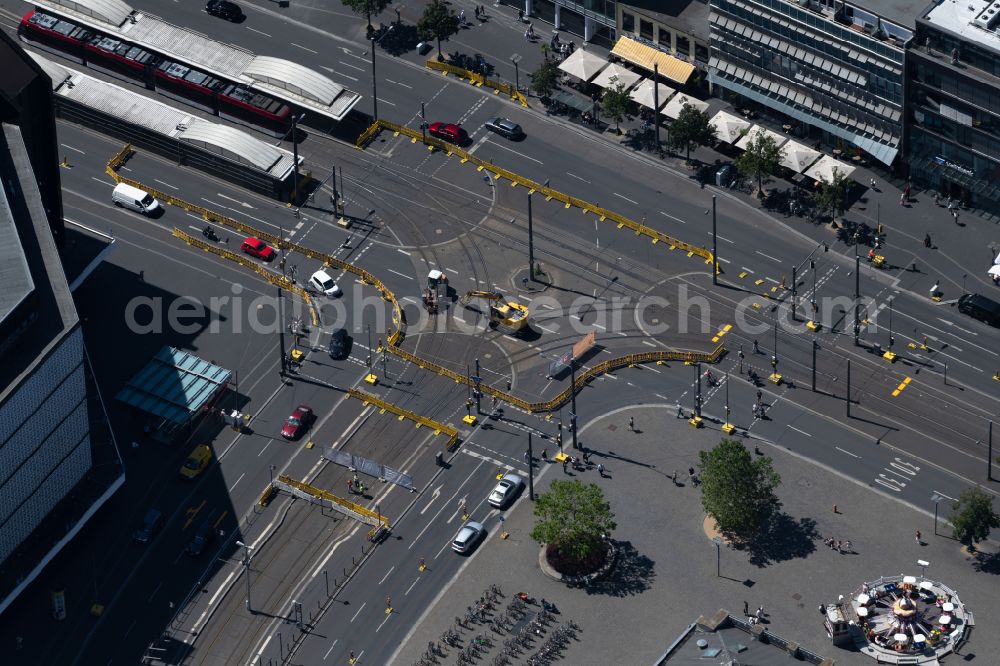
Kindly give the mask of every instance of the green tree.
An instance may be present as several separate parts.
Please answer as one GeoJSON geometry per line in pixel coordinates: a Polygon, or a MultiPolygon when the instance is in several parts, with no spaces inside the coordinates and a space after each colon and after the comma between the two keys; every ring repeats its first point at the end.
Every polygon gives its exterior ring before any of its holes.
{"type": "Polygon", "coordinates": [[[677,149],[684,149],[686,153],[686,162],[690,164],[690,153],[692,146],[701,146],[710,144],[716,141],[716,128],[710,124],[708,115],[689,104],[685,104],[676,119],[671,125],[669,134],[671,146],[677,149]]]}
{"type": "Polygon", "coordinates": [[[390,4],[391,0],[341,0],[342,4],[350,9],[359,15],[363,14],[367,16],[368,31],[371,32],[373,28],[371,20],[373,14],[378,16],[390,4]]]}
{"type": "Polygon", "coordinates": [[[435,39],[437,43],[438,59],[442,60],[441,40],[458,33],[459,29],[459,19],[448,6],[444,0],[431,0],[418,21],[417,28],[421,39],[435,39]]]}
{"type": "Polygon", "coordinates": [[[531,90],[536,93],[539,97],[548,97],[558,84],[560,73],[556,62],[545,58],[537,70],[529,75],[531,81],[530,86],[531,90]]]}
{"type": "Polygon", "coordinates": [[[820,187],[816,197],[817,208],[822,212],[828,213],[835,218],[840,217],[847,208],[847,189],[851,181],[845,174],[841,173],[839,169],[833,168],[833,180],[820,179],[820,187]]]}
{"type": "Polygon", "coordinates": [[[759,131],[751,139],[743,153],[735,161],[736,166],[741,174],[755,178],[757,182],[758,195],[762,192],[762,181],[775,173],[784,157],[785,151],[779,147],[771,136],[759,131]]]}
{"type": "Polygon", "coordinates": [[[605,89],[602,98],[602,107],[604,114],[608,116],[616,122],[616,132],[620,134],[620,129],[619,124],[625,118],[631,99],[628,92],[623,84],[615,82],[611,87],[605,89]]]}
{"type": "Polygon", "coordinates": [[[988,538],[991,529],[1000,527],[1000,516],[993,510],[992,497],[977,486],[962,492],[958,500],[954,502],[952,506],[954,513],[950,521],[953,527],[953,536],[971,550],[975,549],[976,544],[988,538]]]}
{"type": "Polygon", "coordinates": [[[754,458],[743,444],[735,440],[723,439],[714,449],[698,453],[701,478],[701,498],[704,509],[714,518],[721,532],[742,539],[749,538],[758,532],[782,505],[774,492],[780,483],[780,476],[773,470],[770,458],[762,456],[754,458]]]}
{"type": "Polygon", "coordinates": [[[583,561],[601,547],[603,536],[616,529],[614,517],[600,487],[595,484],[584,484],[578,480],[563,481],[556,480],[551,483],[549,491],[537,497],[534,507],[536,523],[530,534],[531,538],[542,544],[551,544],[562,555],[576,561],[583,561]]]}

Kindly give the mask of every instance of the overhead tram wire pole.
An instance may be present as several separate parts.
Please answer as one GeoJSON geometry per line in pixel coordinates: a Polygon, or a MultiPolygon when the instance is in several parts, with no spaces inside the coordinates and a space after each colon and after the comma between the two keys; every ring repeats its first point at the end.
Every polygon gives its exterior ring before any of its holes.
{"type": "MultiPolygon", "coordinates": [[[[716,214],[717,198],[713,193],[712,198],[712,231],[713,247],[712,251],[713,257],[711,270],[713,286],[718,286],[718,281],[717,275],[718,273],[717,266],[719,261],[717,247],[717,218],[716,214]]],[[[654,80],[654,91],[656,84],[654,80]]]]}
{"type": "Polygon", "coordinates": [[[510,56],[509,60],[514,64],[515,70],[515,90],[519,92],[519,63],[523,57],[519,54],[515,53],[510,56]]]}
{"type": "Polygon", "coordinates": [[[295,214],[298,215],[297,200],[298,202],[298,169],[299,161],[297,147],[297,123],[305,117],[305,111],[297,116],[292,113],[292,128],[291,132],[292,136],[293,152],[293,181],[292,204],[295,209],[295,214]]]}
{"type": "Polygon", "coordinates": [[[533,227],[532,204],[532,191],[529,189],[527,198],[528,208],[528,262],[529,278],[533,283],[535,280],[533,242],[533,227]]]}
{"type": "MultiPolygon", "coordinates": [[[[654,77],[653,81],[654,103],[654,133],[656,150],[658,157],[661,151],[659,131],[659,112],[658,79],[658,63],[654,62],[654,77]]],[[[715,198],[713,195],[713,207],[715,198]]]]}
{"type": "Polygon", "coordinates": [[[391,32],[396,25],[392,23],[378,39],[374,39],[375,31],[370,32],[371,36],[371,54],[373,102],[373,119],[378,122],[377,92],[376,83],[376,65],[375,52],[377,44],[391,32]]]}
{"type": "Polygon", "coordinates": [[[254,612],[251,606],[251,597],[250,566],[252,547],[240,541],[236,541],[236,545],[244,549],[244,557],[242,563],[244,570],[244,574],[246,578],[246,590],[245,607],[252,615],[254,612]]]}
{"type": "Polygon", "coordinates": [[[576,392],[575,381],[576,377],[575,372],[575,356],[571,353],[570,358],[571,380],[571,404],[570,425],[572,433],[572,444],[574,450],[579,449],[577,431],[577,421],[576,392]]]}

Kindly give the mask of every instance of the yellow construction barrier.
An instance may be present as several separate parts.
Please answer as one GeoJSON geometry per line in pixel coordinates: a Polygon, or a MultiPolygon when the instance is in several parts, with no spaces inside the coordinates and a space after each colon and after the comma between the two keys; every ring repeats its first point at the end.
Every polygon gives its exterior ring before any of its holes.
{"type": "Polygon", "coordinates": [[[342,507],[348,511],[363,516],[368,524],[389,528],[390,524],[386,516],[324,490],[293,479],[285,475],[278,476],[278,481],[309,495],[321,499],[329,501],[342,507]]]}
{"type": "Polygon", "coordinates": [[[362,401],[366,404],[376,405],[381,410],[390,412],[397,415],[401,419],[406,418],[416,423],[418,427],[425,426],[432,429],[435,435],[445,433],[449,438],[445,446],[450,449],[458,439],[458,430],[452,426],[448,425],[399,407],[364,391],[348,387],[346,397],[353,397],[362,401]]]}
{"type": "Polygon", "coordinates": [[[519,102],[525,107],[529,107],[526,96],[509,84],[491,80],[481,74],[463,68],[433,60],[427,60],[426,65],[429,69],[440,71],[445,74],[453,74],[468,81],[479,88],[484,86],[493,89],[495,94],[502,93],[519,102]]]}

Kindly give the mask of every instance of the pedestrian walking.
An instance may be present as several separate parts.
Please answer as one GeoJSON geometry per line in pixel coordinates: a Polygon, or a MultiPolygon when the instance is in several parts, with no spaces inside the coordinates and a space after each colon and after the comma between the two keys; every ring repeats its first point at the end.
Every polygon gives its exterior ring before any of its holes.
{"type": "Polygon", "coordinates": [[[543,448],[543,449],[541,453],[541,459],[546,462],[548,462],[547,449],[543,448]]]}
{"type": "Polygon", "coordinates": [[[509,378],[506,382],[506,388],[507,392],[510,392],[512,387],[512,382],[509,378]]]}
{"type": "Polygon", "coordinates": [[[524,456],[524,461],[529,464],[531,463],[531,458],[528,452],[529,451],[525,451],[524,456]]]}
{"type": "Polygon", "coordinates": [[[600,476],[602,478],[606,477],[605,476],[605,469],[603,465],[604,464],[598,464],[597,468],[600,476]]]}
{"type": "Polygon", "coordinates": [[[753,342],[753,353],[758,354],[762,353],[760,349],[758,340],[756,338],[753,342]]]}
{"type": "Polygon", "coordinates": [[[459,17],[460,22],[462,26],[465,26],[466,24],[465,10],[463,8],[460,12],[459,17]]]}
{"type": "Polygon", "coordinates": [[[958,223],[959,213],[957,209],[952,209],[952,212],[953,220],[956,224],[958,223]]]}
{"type": "Polygon", "coordinates": [[[915,534],[915,539],[918,545],[921,545],[922,543],[920,530],[918,529],[915,534]]]}
{"type": "Polygon", "coordinates": [[[839,509],[837,504],[834,504],[832,508],[833,513],[838,514],[839,514],[839,509]]]}
{"type": "Polygon", "coordinates": [[[694,477],[695,471],[693,467],[689,467],[688,470],[689,480],[693,481],[694,477]]]}
{"type": "Polygon", "coordinates": [[[676,484],[675,485],[677,484],[677,472],[678,471],[674,470],[671,476],[672,481],[676,484]]]}
{"type": "Polygon", "coordinates": [[[562,462],[562,466],[564,474],[568,474],[567,465],[568,465],[568,461],[569,460],[565,459],[562,462]]]}
{"type": "Polygon", "coordinates": [[[870,180],[870,186],[872,190],[876,189],[876,180],[873,176],[870,180]]]}
{"type": "Polygon", "coordinates": [[[940,195],[939,193],[935,193],[933,198],[935,205],[940,205],[940,195]]]}
{"type": "Polygon", "coordinates": [[[635,432],[634,423],[634,417],[630,416],[628,425],[629,431],[634,432],[635,432]]]}
{"type": "Polygon", "coordinates": [[[904,186],[903,191],[903,196],[908,200],[910,196],[911,190],[911,185],[908,181],[904,186]]]}
{"type": "Polygon", "coordinates": [[[138,279],[140,282],[144,282],[144,270],[140,270],[138,274],[138,279]]]}
{"type": "Polygon", "coordinates": [[[677,404],[677,414],[676,418],[681,419],[685,418],[685,415],[681,406],[679,402],[677,404]]]}
{"type": "Polygon", "coordinates": [[[755,613],[755,617],[758,623],[762,619],[763,615],[763,608],[759,606],[755,613]]]}
{"type": "Polygon", "coordinates": [[[474,9],[474,14],[476,19],[478,20],[480,15],[479,8],[479,6],[475,6],[474,9]]]}
{"type": "Polygon", "coordinates": [[[749,607],[748,603],[745,599],[743,603],[744,610],[743,612],[744,616],[749,616],[749,607]]]}
{"type": "Polygon", "coordinates": [[[823,604],[819,604],[818,608],[819,612],[822,616],[826,614],[826,610],[823,604]]]}
{"type": "Polygon", "coordinates": [[[931,248],[932,244],[931,237],[929,233],[926,233],[925,236],[924,242],[924,246],[927,248],[931,248]]]}
{"type": "Polygon", "coordinates": [[[762,403],[762,391],[757,389],[756,394],[756,398],[758,403],[762,403]]]}
{"type": "Polygon", "coordinates": [[[524,20],[524,12],[521,8],[518,11],[518,18],[519,22],[523,22],[524,20]]]}

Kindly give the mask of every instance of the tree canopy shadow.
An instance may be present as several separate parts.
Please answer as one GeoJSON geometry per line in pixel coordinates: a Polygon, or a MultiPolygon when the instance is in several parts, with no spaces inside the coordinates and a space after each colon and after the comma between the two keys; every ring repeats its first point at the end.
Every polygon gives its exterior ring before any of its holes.
{"type": "Polygon", "coordinates": [[[615,541],[617,552],[615,563],[605,576],[588,584],[580,585],[588,594],[624,597],[640,594],[650,589],[655,578],[655,561],[643,554],[639,553],[630,541],[615,541]]]}
{"type": "Polygon", "coordinates": [[[816,528],[816,522],[811,518],[802,518],[796,519],[783,512],[774,516],[768,524],[754,538],[738,547],[748,552],[750,563],[760,568],[795,558],[803,558],[816,551],[815,542],[822,538],[816,528]]]}
{"type": "Polygon", "coordinates": [[[1000,575],[1000,552],[988,553],[977,551],[973,559],[972,563],[974,570],[978,572],[996,575],[1000,575]]]}

